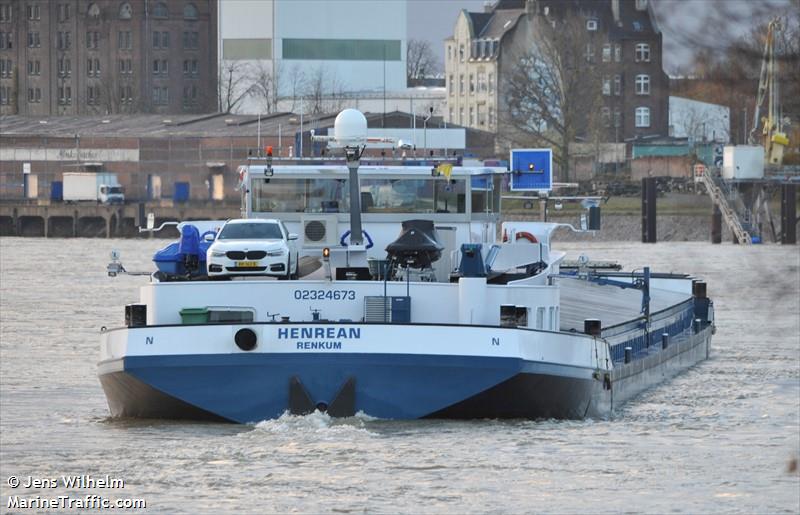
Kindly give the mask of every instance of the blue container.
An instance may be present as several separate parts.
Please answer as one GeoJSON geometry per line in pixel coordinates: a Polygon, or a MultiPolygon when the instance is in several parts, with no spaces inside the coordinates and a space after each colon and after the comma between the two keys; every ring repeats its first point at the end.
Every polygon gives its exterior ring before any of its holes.
{"type": "Polygon", "coordinates": [[[184,203],[188,202],[190,194],[190,183],[186,182],[175,182],[173,201],[179,203],[184,203]]]}
{"type": "Polygon", "coordinates": [[[63,181],[51,181],[51,200],[56,201],[63,201],[63,181]]]}

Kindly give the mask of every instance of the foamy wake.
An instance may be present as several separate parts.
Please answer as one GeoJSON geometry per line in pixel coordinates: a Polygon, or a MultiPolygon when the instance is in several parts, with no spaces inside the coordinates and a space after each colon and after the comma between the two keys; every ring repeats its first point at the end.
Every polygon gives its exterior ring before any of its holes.
{"type": "Polygon", "coordinates": [[[256,430],[272,433],[300,432],[305,433],[341,433],[356,432],[373,435],[367,428],[367,423],[378,420],[360,411],[352,417],[342,418],[334,418],[327,414],[317,410],[312,413],[304,416],[295,415],[285,412],[277,419],[264,420],[255,424],[256,430]]]}

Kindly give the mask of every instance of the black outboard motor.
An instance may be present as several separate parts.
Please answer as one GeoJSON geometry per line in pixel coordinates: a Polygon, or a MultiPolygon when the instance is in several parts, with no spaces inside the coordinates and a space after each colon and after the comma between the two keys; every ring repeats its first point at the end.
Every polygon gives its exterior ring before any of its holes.
{"type": "Polygon", "coordinates": [[[402,222],[402,229],[398,238],[387,246],[388,259],[404,265],[409,268],[425,269],[431,267],[432,263],[440,259],[444,247],[440,243],[433,222],[429,220],[409,220],[402,222]]]}

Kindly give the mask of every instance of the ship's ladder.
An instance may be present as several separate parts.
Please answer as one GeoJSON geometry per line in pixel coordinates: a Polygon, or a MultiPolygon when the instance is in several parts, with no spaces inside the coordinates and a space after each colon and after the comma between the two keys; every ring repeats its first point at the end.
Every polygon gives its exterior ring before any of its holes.
{"type": "Polygon", "coordinates": [[[751,244],[751,238],[749,234],[743,227],[738,217],[735,212],[730,206],[726,197],[719,187],[708,173],[701,174],[701,181],[704,185],[707,192],[713,203],[719,207],[722,217],[726,224],[741,244],[751,244]]]}

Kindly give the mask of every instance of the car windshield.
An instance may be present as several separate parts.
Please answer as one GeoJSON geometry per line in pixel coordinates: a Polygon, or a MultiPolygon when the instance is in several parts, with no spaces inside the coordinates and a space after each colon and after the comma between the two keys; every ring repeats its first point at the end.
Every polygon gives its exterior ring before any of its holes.
{"type": "Polygon", "coordinates": [[[228,224],[224,226],[218,237],[219,240],[228,239],[282,239],[283,235],[278,224],[266,223],[238,223],[236,224],[228,224]]]}

